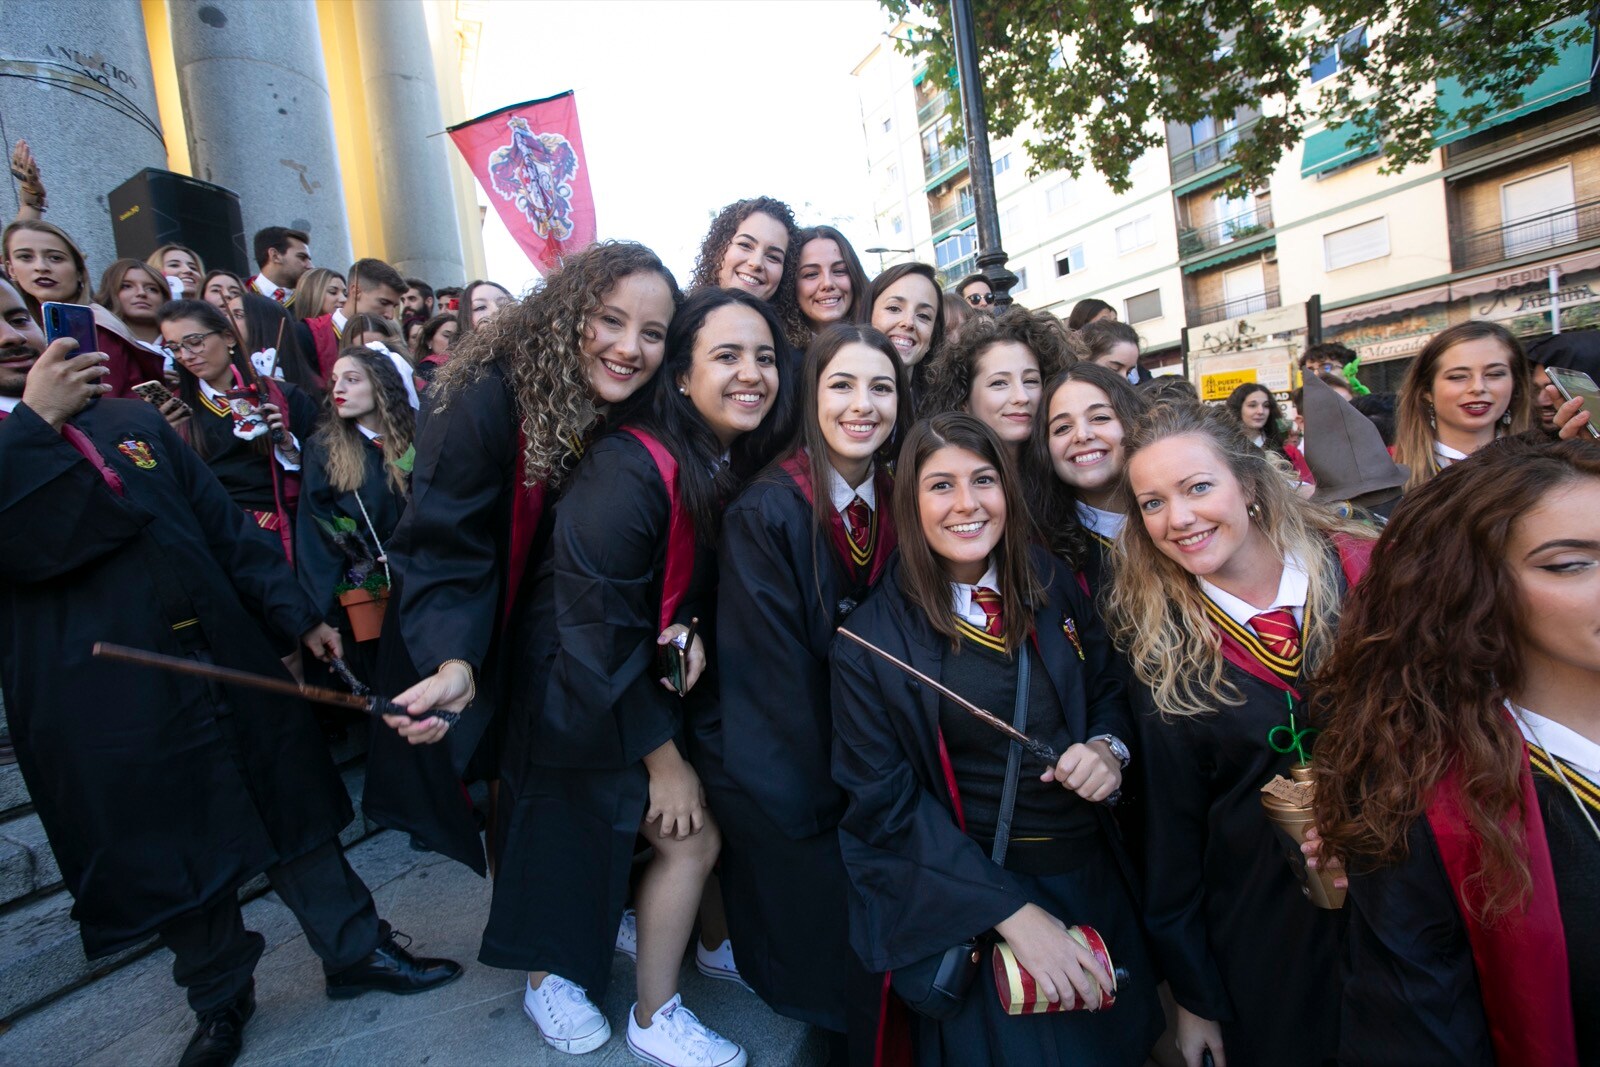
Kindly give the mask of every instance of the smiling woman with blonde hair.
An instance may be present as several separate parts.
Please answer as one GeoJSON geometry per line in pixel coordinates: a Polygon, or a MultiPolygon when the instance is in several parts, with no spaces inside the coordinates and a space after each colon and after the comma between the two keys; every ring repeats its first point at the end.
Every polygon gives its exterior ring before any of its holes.
{"type": "Polygon", "coordinates": [[[1345,592],[1363,569],[1369,534],[1298,497],[1290,487],[1286,462],[1255,447],[1229,412],[1192,403],[1161,403],[1141,417],[1126,437],[1121,507],[1129,522],[1116,542],[1106,617],[1133,670],[1140,795],[1144,803],[1145,923],[1178,1007],[1178,1041],[1189,1067],[1198,1067],[1208,1048],[1219,1063],[1268,1064],[1317,1061],[1335,1051],[1338,1011],[1338,926],[1334,916],[1309,903],[1291,865],[1298,855],[1270,824],[1259,800],[1260,786],[1289,768],[1294,749],[1281,740],[1305,728],[1304,679],[1327,652],[1345,592]]]}

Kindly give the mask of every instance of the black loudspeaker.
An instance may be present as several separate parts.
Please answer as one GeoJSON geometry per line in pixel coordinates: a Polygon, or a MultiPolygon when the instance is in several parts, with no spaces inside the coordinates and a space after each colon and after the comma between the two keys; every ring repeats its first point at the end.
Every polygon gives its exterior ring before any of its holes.
{"type": "Polygon", "coordinates": [[[164,244],[183,244],[198,253],[207,269],[228,269],[245,279],[255,272],[245,244],[239,198],[232,190],[179,174],[147,167],[111,192],[108,198],[118,256],[142,259],[164,244]]]}

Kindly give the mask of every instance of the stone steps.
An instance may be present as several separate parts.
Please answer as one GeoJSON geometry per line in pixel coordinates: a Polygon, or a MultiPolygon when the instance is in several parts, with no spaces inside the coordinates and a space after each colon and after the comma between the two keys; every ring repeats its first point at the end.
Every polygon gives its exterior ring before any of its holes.
{"type": "MultiPolygon", "coordinates": [[[[61,876],[38,817],[31,809],[16,766],[0,767],[0,1022],[50,1001],[151,951],[153,940],[112,957],[91,962],[84,957],[76,923],[69,917],[73,901],[61,886],[61,876]]],[[[367,822],[360,808],[364,779],[365,732],[357,730],[357,736],[334,745],[332,750],[356,813],[339,837],[347,847],[373,834],[378,827],[367,822]]],[[[249,901],[269,890],[264,876],[259,876],[242,887],[240,896],[249,901]]]]}

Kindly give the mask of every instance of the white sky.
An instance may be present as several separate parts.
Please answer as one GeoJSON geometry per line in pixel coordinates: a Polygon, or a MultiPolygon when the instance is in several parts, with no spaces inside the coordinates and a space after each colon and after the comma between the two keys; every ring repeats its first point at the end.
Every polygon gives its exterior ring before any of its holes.
{"type": "MultiPolygon", "coordinates": [[[[875,244],[861,113],[852,70],[891,25],[888,15],[874,0],[608,0],[516,2],[501,0],[487,6],[475,81],[467,96],[471,116],[574,89],[601,238],[637,239],[656,251],[685,285],[712,215],[729,202],[761,194],[789,202],[800,226],[829,223],[843,230],[865,262],[864,248],[875,244]]],[[[538,274],[490,208],[483,232],[489,276],[517,294],[535,281],[538,274]]]]}

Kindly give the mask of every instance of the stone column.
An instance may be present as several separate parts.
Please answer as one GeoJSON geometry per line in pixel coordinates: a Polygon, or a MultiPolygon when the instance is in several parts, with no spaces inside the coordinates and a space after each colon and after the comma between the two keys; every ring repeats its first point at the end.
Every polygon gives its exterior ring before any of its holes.
{"type": "Polygon", "coordinates": [[[247,243],[265,225],[283,225],[309,232],[313,261],[342,271],[353,260],[315,0],[169,0],[171,32],[194,176],[229,188],[239,194],[247,243]]]}
{"type": "MultiPolygon", "coordinates": [[[[145,167],[168,169],[168,159],[160,123],[140,0],[0,0],[0,39],[4,44],[0,67],[11,76],[0,78],[0,120],[7,158],[16,139],[26,139],[34,151],[49,198],[45,219],[67,231],[87,254],[92,286],[116,256],[107,194],[145,167]]],[[[8,222],[17,209],[17,184],[6,175],[0,208],[8,222]]]]}
{"type": "Polygon", "coordinates": [[[454,150],[445,136],[429,137],[444,129],[424,13],[420,0],[354,0],[353,10],[360,46],[360,62],[388,259],[403,276],[423,278],[435,286],[462,284],[466,281],[447,153],[454,150]]]}

